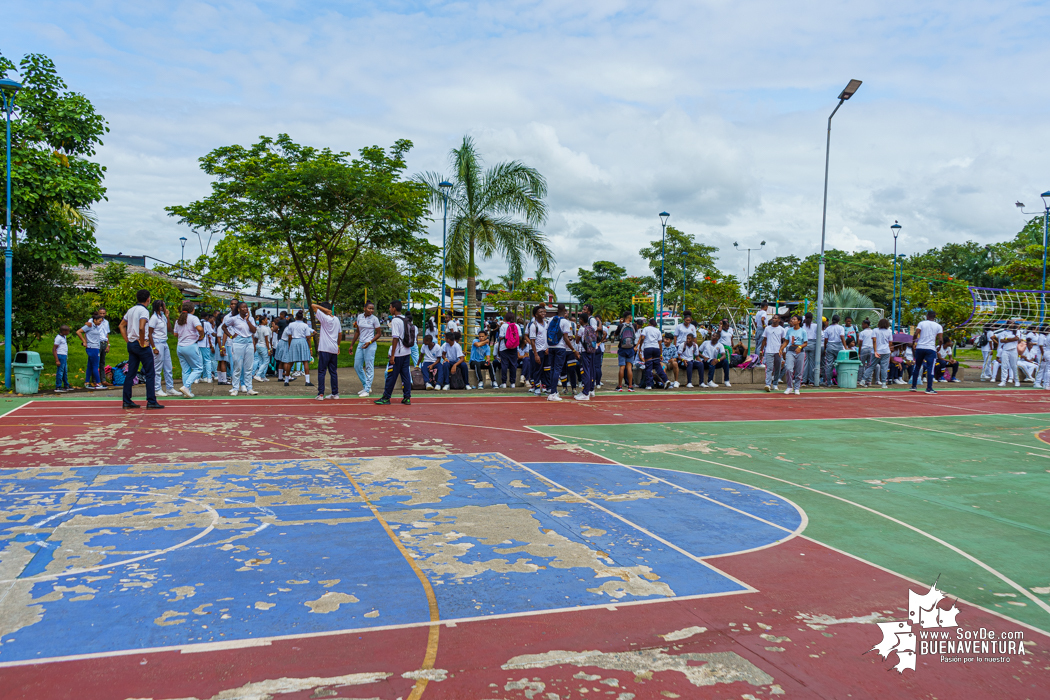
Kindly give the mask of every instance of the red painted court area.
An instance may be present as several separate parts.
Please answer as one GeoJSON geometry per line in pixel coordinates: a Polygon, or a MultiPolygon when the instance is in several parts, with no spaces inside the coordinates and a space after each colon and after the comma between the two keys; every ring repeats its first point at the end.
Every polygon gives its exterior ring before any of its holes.
{"type": "MultiPolygon", "coordinates": [[[[269,637],[171,649],[154,648],[58,658],[42,663],[4,661],[0,644],[0,698],[188,698],[227,700],[234,698],[524,698],[528,700],[680,698],[1050,698],[1050,636],[1030,629],[1024,638],[1034,641],[1023,663],[925,664],[902,675],[870,649],[881,636],[872,619],[907,616],[907,591],[926,592],[919,584],[807,538],[805,532],[773,546],[726,556],[706,557],[706,563],[757,590],[723,595],[621,604],[613,599],[604,607],[446,622],[438,610],[430,623],[298,635],[293,628],[269,637]]],[[[611,395],[583,404],[500,397],[419,397],[411,407],[354,401],[270,400],[171,401],[164,412],[122,412],[117,401],[34,401],[0,418],[0,451],[4,471],[107,465],[320,459],[336,462],[369,457],[499,453],[519,463],[604,463],[606,459],[528,428],[534,426],[932,416],[1047,412],[1050,392],[948,391],[933,397],[898,392],[813,394],[795,398],[776,395],[611,395]]],[[[960,601],[960,627],[971,630],[1009,627],[1002,617],[960,601]]],[[[354,542],[332,542],[331,546],[353,548],[354,542]]]]}

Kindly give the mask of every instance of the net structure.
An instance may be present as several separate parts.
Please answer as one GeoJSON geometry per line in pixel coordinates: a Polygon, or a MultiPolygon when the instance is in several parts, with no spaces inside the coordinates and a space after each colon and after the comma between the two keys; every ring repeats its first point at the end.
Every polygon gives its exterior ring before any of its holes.
{"type": "Polygon", "coordinates": [[[973,310],[968,318],[954,329],[981,330],[989,326],[995,327],[1007,325],[1012,322],[1024,327],[1031,327],[1045,331],[1050,304],[1049,292],[1038,290],[1020,290],[996,288],[969,287],[973,302],[973,310]]]}

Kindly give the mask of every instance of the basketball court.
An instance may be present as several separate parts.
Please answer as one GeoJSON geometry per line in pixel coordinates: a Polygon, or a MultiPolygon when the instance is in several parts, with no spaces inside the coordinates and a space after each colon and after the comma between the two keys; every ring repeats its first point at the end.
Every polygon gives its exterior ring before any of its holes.
{"type": "Polygon", "coordinates": [[[163,412],[122,412],[115,400],[48,400],[0,405],[0,698],[527,698],[681,698],[1050,697],[1050,524],[1050,391],[948,390],[932,397],[901,392],[815,392],[799,397],[718,393],[599,395],[595,402],[554,404],[529,397],[422,396],[411,406],[287,399],[171,400],[163,412]],[[935,582],[959,610],[953,634],[989,630],[1024,647],[998,661],[946,661],[941,653],[919,653],[912,671],[871,650],[882,639],[879,624],[909,619],[909,591],[924,595],[935,582]]]}

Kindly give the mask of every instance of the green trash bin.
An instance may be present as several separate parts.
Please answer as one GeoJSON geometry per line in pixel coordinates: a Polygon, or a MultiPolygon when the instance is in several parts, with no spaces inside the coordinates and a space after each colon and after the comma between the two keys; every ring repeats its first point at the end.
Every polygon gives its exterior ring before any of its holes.
{"type": "Polygon", "coordinates": [[[858,350],[843,350],[838,353],[836,360],[837,383],[840,388],[856,389],[858,385],[858,379],[860,364],[858,350]]]}
{"type": "Polygon", "coordinates": [[[15,360],[12,364],[12,372],[14,379],[16,392],[20,394],[34,394],[39,392],[39,380],[43,367],[38,353],[33,351],[16,352],[15,360]]]}

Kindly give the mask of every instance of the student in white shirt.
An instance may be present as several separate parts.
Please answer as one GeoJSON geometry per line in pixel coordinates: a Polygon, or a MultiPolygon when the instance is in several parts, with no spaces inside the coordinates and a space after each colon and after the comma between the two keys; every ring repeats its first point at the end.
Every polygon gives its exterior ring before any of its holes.
{"type": "Polygon", "coordinates": [[[911,383],[911,391],[917,391],[917,382],[923,369],[925,370],[927,378],[926,394],[935,394],[933,387],[934,374],[933,369],[937,354],[936,347],[941,344],[943,335],[943,327],[935,321],[936,311],[931,310],[927,312],[927,319],[917,324],[916,337],[913,341],[913,347],[915,358],[915,368],[912,374],[911,383]]]}
{"type": "Polygon", "coordinates": [[[136,304],[124,316],[120,324],[120,331],[127,344],[128,354],[128,370],[125,376],[122,397],[122,406],[126,409],[136,409],[141,407],[132,401],[132,390],[140,365],[144,369],[147,400],[147,409],[163,409],[156,399],[154,356],[149,347],[149,343],[147,326],[150,314],[148,309],[151,299],[150,292],[144,288],[136,292],[136,304]]]}
{"type": "Polygon", "coordinates": [[[869,384],[867,381],[871,374],[875,364],[874,341],[874,329],[871,328],[869,319],[865,318],[862,322],[860,332],[858,336],[857,345],[859,352],[859,359],[861,363],[859,373],[858,387],[865,387],[869,384]]]}
{"type": "Polygon", "coordinates": [[[754,317],[755,329],[754,346],[759,362],[763,362],[762,341],[765,329],[768,325],[770,317],[768,310],[768,302],[764,300],[760,302],[759,310],[755,312],[754,317]]]}
{"type": "Polygon", "coordinates": [[[700,346],[696,341],[694,333],[688,333],[684,342],[678,347],[679,357],[679,366],[685,370],[687,381],[686,388],[693,388],[692,377],[693,370],[696,370],[698,374],[698,385],[704,385],[704,372],[703,363],[700,353],[700,346]]]}
{"type": "Polygon", "coordinates": [[[865,385],[869,386],[874,383],[880,383],[883,389],[887,387],[889,367],[891,352],[890,345],[893,333],[890,329],[888,319],[883,318],[879,320],[877,327],[873,332],[869,342],[872,353],[871,363],[864,376],[865,385]]]}
{"type": "MultiPolygon", "coordinates": [[[[558,393],[558,385],[572,338],[572,323],[564,317],[567,307],[563,304],[558,304],[555,317],[551,319],[548,325],[548,349],[551,359],[550,363],[551,369],[548,377],[547,400],[552,401],[562,401],[558,393]],[[557,337],[557,342],[551,345],[551,336],[553,332],[557,337]]],[[[577,356],[574,349],[573,354],[577,356]]]]}
{"type": "Polygon", "coordinates": [[[363,388],[358,394],[363,397],[369,395],[374,377],[374,368],[376,349],[376,343],[379,339],[381,324],[374,312],[374,304],[370,302],[365,305],[362,313],[357,316],[354,325],[354,335],[350,347],[350,353],[354,355],[354,368],[363,388]]]}
{"type": "Polygon", "coordinates": [[[425,390],[431,390],[435,389],[435,382],[440,389],[441,385],[437,378],[438,369],[442,360],[441,346],[435,343],[432,335],[426,334],[423,339],[421,360],[420,367],[424,378],[425,386],[425,390]]]}
{"type": "Polygon", "coordinates": [[[71,388],[68,381],[68,346],[67,337],[71,331],[69,325],[61,325],[53,343],[53,354],[55,359],[56,369],[55,393],[63,393],[69,391],[71,388]]]}
{"type": "Polygon", "coordinates": [[[82,344],[86,348],[87,363],[85,387],[91,389],[100,389],[104,388],[101,378],[100,359],[100,348],[102,328],[102,319],[98,312],[92,315],[91,320],[76,332],[82,344]]]}
{"type": "Polygon", "coordinates": [[[723,368],[725,384],[729,387],[728,362],[728,355],[720,340],[720,331],[716,330],[709,339],[704,341],[700,347],[700,354],[707,369],[707,383],[701,382],[700,387],[718,388],[714,381],[715,371],[719,366],[723,368]]]}
{"type": "Polygon", "coordinates": [[[270,355],[272,348],[272,341],[273,333],[265,317],[259,315],[256,319],[257,330],[254,337],[255,347],[255,357],[253,369],[254,381],[260,381],[267,382],[266,374],[269,366],[270,355]]]}
{"type": "Polygon", "coordinates": [[[1034,388],[1041,388],[1050,389],[1050,335],[1044,333],[1039,336],[1039,365],[1034,388]]]}
{"type": "Polygon", "coordinates": [[[182,385],[179,390],[187,398],[193,398],[192,386],[200,377],[205,368],[203,362],[198,344],[204,336],[205,331],[201,321],[194,315],[195,305],[190,301],[184,301],[181,308],[181,313],[174,325],[174,332],[178,339],[176,352],[181,368],[182,385]]]}
{"type": "Polygon", "coordinates": [[[547,343],[547,332],[548,324],[545,307],[542,303],[533,307],[532,312],[532,320],[526,325],[525,334],[530,347],[531,365],[532,373],[530,377],[531,381],[531,390],[537,397],[545,394],[545,387],[549,381],[550,359],[547,343]]]}
{"type": "Polygon", "coordinates": [[[781,320],[779,314],[773,314],[769,324],[765,327],[761,342],[760,350],[764,351],[761,355],[765,368],[765,391],[770,392],[779,382],[784,360],[783,349],[785,334],[785,329],[781,324],[781,320]]]}
{"type": "Polygon", "coordinates": [[[378,405],[389,405],[397,380],[401,379],[403,396],[401,403],[410,406],[412,385],[411,374],[411,349],[415,344],[415,326],[402,315],[402,302],[394,299],[389,305],[391,339],[391,345],[385,375],[385,385],[382,397],[373,402],[378,405]]]}
{"type": "Polygon", "coordinates": [[[995,336],[991,324],[986,324],[977,338],[976,343],[983,343],[980,347],[982,354],[982,369],[980,377],[981,381],[990,381],[992,378],[992,366],[995,360],[996,350],[995,336]]]}
{"type": "Polygon", "coordinates": [[[839,352],[844,349],[845,339],[845,329],[839,324],[840,318],[837,314],[832,316],[831,323],[823,333],[823,372],[822,385],[832,387],[832,372],[839,352]]]}
{"type": "Polygon", "coordinates": [[[782,345],[787,385],[785,395],[800,395],[800,388],[805,369],[805,361],[806,357],[805,350],[809,343],[808,334],[801,326],[801,319],[798,314],[793,314],[789,319],[790,327],[786,329],[782,345]]]}
{"type": "MultiPolygon", "coordinates": [[[[1030,334],[1026,339],[1026,347],[1022,357],[1019,357],[1018,364],[1019,371],[1023,371],[1026,376],[1026,380],[1034,383],[1039,369],[1042,348],[1040,339],[1032,338],[1030,334]]],[[[938,352],[938,364],[939,366],[941,356],[939,347],[938,352]]]]}
{"type": "Polygon", "coordinates": [[[164,300],[153,300],[152,307],[153,312],[148,321],[149,337],[150,346],[154,354],[154,359],[156,379],[156,395],[163,397],[174,394],[173,366],[169,347],[167,343],[167,337],[171,324],[164,300]],[[166,385],[168,392],[162,391],[162,385],[166,385]]]}
{"type": "Polygon", "coordinates": [[[674,330],[675,336],[675,344],[679,347],[685,344],[687,338],[691,333],[694,337],[694,340],[699,337],[691,312],[687,311],[683,315],[683,319],[681,323],[677,324],[674,330]]]}
{"type": "Polygon", "coordinates": [[[442,346],[442,361],[438,371],[439,380],[442,390],[450,390],[450,378],[453,373],[459,372],[465,386],[469,385],[468,366],[459,341],[462,335],[458,332],[451,332],[447,334],[446,341],[442,346]]]}
{"type": "Polygon", "coordinates": [[[212,322],[214,316],[210,314],[200,318],[201,323],[204,333],[204,337],[200,339],[197,343],[198,350],[201,358],[202,366],[201,381],[208,383],[212,382],[216,366],[213,351],[215,327],[212,322]]]}
{"type": "Polygon", "coordinates": [[[224,319],[222,328],[227,340],[226,344],[227,356],[230,362],[232,387],[229,392],[231,396],[237,396],[241,390],[248,395],[255,395],[259,393],[253,389],[252,372],[254,357],[254,335],[257,329],[250,315],[250,311],[246,302],[240,300],[235,314],[227,315],[224,319]]]}
{"type": "Polygon", "coordinates": [[[806,369],[802,384],[804,385],[815,386],[819,381],[820,369],[817,365],[816,360],[816,354],[821,334],[820,326],[814,321],[813,312],[806,312],[802,326],[807,335],[807,344],[805,348],[805,365],[806,369]]]}
{"type": "MultiPolygon", "coordinates": [[[[500,388],[505,389],[509,386],[513,388],[517,383],[516,369],[517,371],[518,348],[522,342],[520,331],[516,321],[516,315],[512,312],[507,312],[500,324],[496,341],[496,347],[500,363],[500,388]]],[[[479,389],[483,385],[479,375],[479,389]]],[[[492,371],[490,366],[490,377],[492,371]]]]}
{"type": "Polygon", "coordinates": [[[999,333],[999,347],[1001,370],[1001,379],[999,386],[1005,386],[1008,381],[1013,380],[1016,387],[1021,385],[1017,373],[1018,352],[1017,347],[1020,334],[1016,323],[1010,323],[1007,329],[999,333]]]}
{"type": "Polygon", "coordinates": [[[641,356],[645,364],[643,388],[650,389],[654,388],[654,374],[660,378],[664,385],[668,381],[662,367],[662,335],[657,327],[657,319],[651,318],[645,327],[641,329],[638,339],[641,356]]]}
{"type": "Polygon", "coordinates": [[[320,332],[317,339],[318,365],[318,372],[319,378],[317,400],[324,400],[326,372],[330,374],[332,390],[329,399],[339,399],[338,373],[337,369],[341,331],[341,325],[339,320],[332,312],[332,302],[327,302],[323,304],[311,304],[311,312],[319,322],[320,332]]]}

